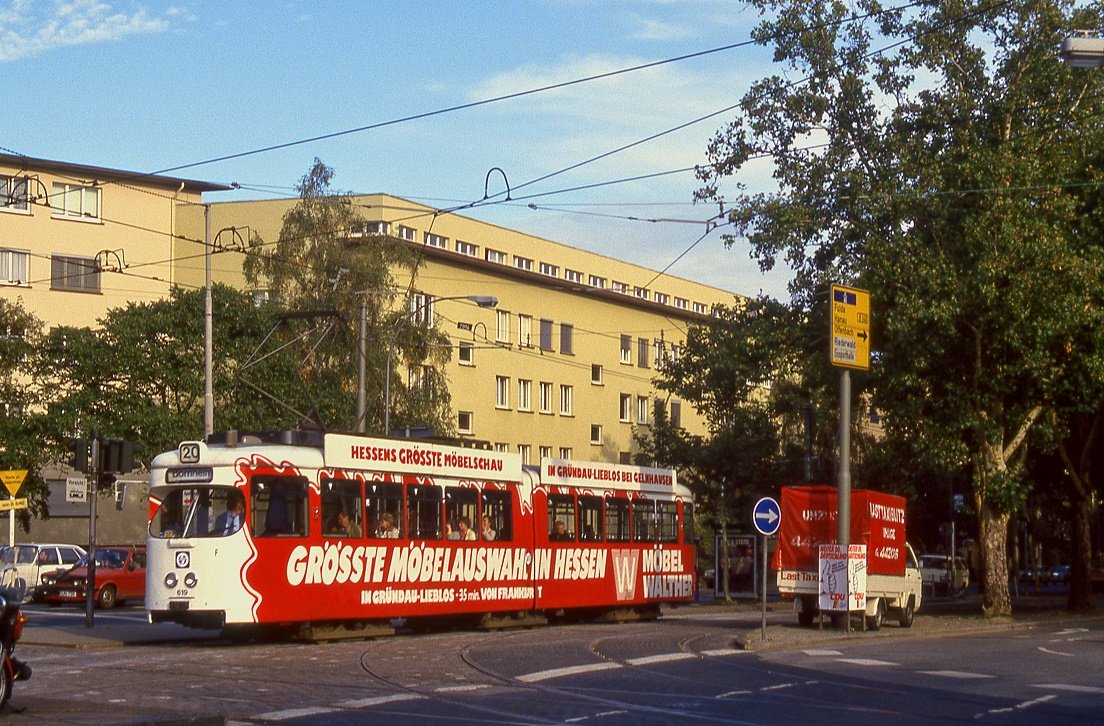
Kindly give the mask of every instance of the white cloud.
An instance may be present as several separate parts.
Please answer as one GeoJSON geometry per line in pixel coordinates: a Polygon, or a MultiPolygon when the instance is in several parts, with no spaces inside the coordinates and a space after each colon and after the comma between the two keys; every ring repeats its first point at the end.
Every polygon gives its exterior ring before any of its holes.
{"type": "Polygon", "coordinates": [[[165,32],[169,26],[168,20],[150,17],[144,7],[130,13],[115,11],[109,3],[92,0],[56,0],[51,3],[14,0],[4,8],[0,8],[0,62],[13,61],[42,54],[57,48],[109,42],[131,35],[165,32]]]}

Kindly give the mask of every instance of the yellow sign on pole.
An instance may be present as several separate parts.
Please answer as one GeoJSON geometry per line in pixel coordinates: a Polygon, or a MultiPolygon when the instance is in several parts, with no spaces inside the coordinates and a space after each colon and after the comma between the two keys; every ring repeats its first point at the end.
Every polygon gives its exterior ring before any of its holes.
{"type": "Polygon", "coordinates": [[[21,486],[28,472],[27,470],[10,470],[6,471],[0,471],[0,480],[11,496],[15,497],[21,486]]]}
{"type": "Polygon", "coordinates": [[[831,364],[840,367],[863,370],[869,370],[869,360],[870,296],[868,291],[839,285],[831,285],[831,322],[832,326],[831,355],[831,364]]]}
{"type": "Polygon", "coordinates": [[[24,509],[28,507],[28,498],[18,498],[16,499],[8,499],[0,500],[0,511],[5,511],[17,509],[24,509]]]}

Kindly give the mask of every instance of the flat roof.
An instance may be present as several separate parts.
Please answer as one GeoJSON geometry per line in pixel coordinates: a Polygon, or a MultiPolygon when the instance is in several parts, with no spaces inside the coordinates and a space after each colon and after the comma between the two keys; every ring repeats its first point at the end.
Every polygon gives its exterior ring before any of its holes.
{"type": "Polygon", "coordinates": [[[183,184],[186,189],[200,192],[232,190],[231,186],[198,180],[166,176],[38,158],[15,154],[0,153],[0,165],[16,167],[26,171],[44,171],[63,172],[100,179],[128,182],[175,189],[183,184]]]}

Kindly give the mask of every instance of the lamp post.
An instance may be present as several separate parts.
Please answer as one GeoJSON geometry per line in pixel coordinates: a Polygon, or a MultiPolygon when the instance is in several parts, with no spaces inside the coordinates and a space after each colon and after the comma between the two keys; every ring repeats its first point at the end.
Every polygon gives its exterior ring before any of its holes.
{"type": "Polygon", "coordinates": [[[384,290],[363,290],[356,293],[361,296],[359,319],[358,358],[358,379],[356,409],[357,420],[355,428],[358,433],[366,433],[366,418],[367,414],[366,393],[367,328],[367,295],[399,295],[404,293],[398,291],[384,290]]]}
{"type": "MultiPolygon", "coordinates": [[[[399,334],[402,329],[402,320],[405,320],[405,316],[396,327],[388,348],[385,373],[384,408],[384,435],[390,435],[390,381],[394,348],[399,334]]],[[[493,308],[497,306],[499,300],[494,296],[473,295],[460,295],[435,298],[428,297],[409,313],[415,315],[433,303],[452,300],[467,300],[474,303],[481,308],[493,308]]]]}

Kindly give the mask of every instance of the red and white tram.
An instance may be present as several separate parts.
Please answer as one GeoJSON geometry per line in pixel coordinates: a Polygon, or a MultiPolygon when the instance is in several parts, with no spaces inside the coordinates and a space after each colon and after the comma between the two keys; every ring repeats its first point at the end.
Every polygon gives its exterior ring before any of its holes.
{"type": "Polygon", "coordinates": [[[655,616],[660,604],[692,601],[696,589],[691,496],[672,470],[543,458],[538,469],[522,466],[519,455],[410,440],[315,432],[288,432],[241,435],[231,431],[157,456],[151,465],[146,607],[150,622],[176,622],[198,627],[293,626],[318,632],[383,626],[394,618],[507,616],[511,618],[591,616],[604,613],[655,616]]]}

